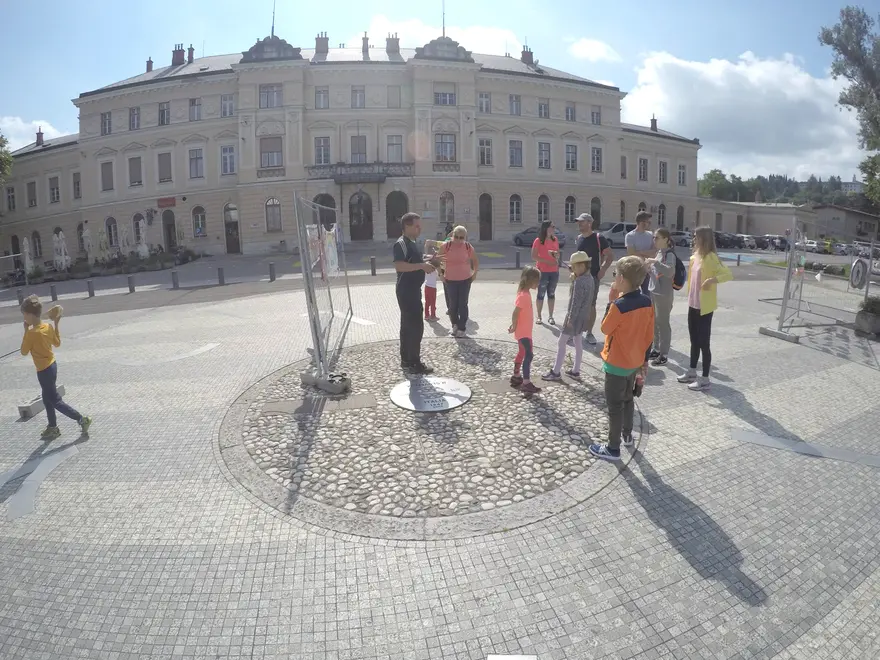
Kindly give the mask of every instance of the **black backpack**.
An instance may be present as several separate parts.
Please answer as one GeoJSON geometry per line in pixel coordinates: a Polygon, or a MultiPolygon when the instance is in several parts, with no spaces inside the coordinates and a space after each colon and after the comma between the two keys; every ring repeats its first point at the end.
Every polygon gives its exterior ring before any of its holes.
{"type": "Polygon", "coordinates": [[[683,288],[687,279],[687,270],[684,264],[677,255],[674,249],[669,249],[666,253],[671,252],[674,256],[676,261],[675,266],[675,271],[672,284],[672,288],[677,291],[683,288]]]}

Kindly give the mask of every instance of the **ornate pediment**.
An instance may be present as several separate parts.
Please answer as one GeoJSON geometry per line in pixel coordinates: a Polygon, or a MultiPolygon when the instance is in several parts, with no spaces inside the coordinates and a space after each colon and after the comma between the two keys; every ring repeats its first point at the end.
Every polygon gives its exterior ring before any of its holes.
{"type": "Polygon", "coordinates": [[[496,133],[500,130],[495,126],[488,124],[482,123],[476,125],[476,131],[483,133],[496,133]]]}
{"type": "Polygon", "coordinates": [[[401,120],[393,119],[385,122],[381,124],[381,127],[384,128],[401,127],[405,128],[410,125],[406,122],[401,120]]]}
{"type": "Polygon", "coordinates": [[[371,130],[373,127],[371,123],[363,120],[354,120],[347,122],[344,126],[344,128],[349,129],[353,129],[363,131],[371,130]]]}
{"type": "Polygon", "coordinates": [[[256,135],[259,136],[282,135],[285,133],[283,122],[275,120],[268,120],[260,123],[257,128],[256,135]]]}
{"type": "Polygon", "coordinates": [[[320,121],[309,124],[307,128],[309,131],[320,130],[334,130],[338,127],[334,123],[326,121],[320,121]]]}
{"type": "Polygon", "coordinates": [[[113,155],[117,154],[117,151],[111,148],[107,147],[103,147],[95,153],[95,157],[101,157],[106,156],[113,155]]]}
{"type": "Polygon", "coordinates": [[[182,139],[182,143],[204,143],[208,141],[208,137],[198,134],[192,134],[182,139]]]}
{"type": "Polygon", "coordinates": [[[532,136],[541,137],[556,138],[556,134],[548,129],[542,128],[532,132],[532,136]]]}
{"type": "Polygon", "coordinates": [[[136,142],[132,142],[125,146],[122,151],[124,152],[128,152],[146,150],[147,148],[146,146],[140,143],[136,142]]]}
{"type": "Polygon", "coordinates": [[[577,133],[571,131],[567,131],[569,132],[564,133],[560,136],[563,140],[574,141],[583,141],[583,136],[577,133]]]}
{"type": "Polygon", "coordinates": [[[450,117],[438,117],[433,123],[432,128],[432,132],[437,133],[457,133],[459,130],[459,123],[450,117]]]}
{"type": "Polygon", "coordinates": [[[515,134],[528,135],[528,131],[517,125],[516,125],[503,129],[504,134],[515,134]]]}
{"type": "Polygon", "coordinates": [[[248,51],[242,52],[242,58],[239,63],[251,63],[265,61],[290,60],[302,60],[301,49],[290,45],[285,40],[273,35],[257,41],[248,51]]]}
{"type": "Polygon", "coordinates": [[[232,131],[228,130],[224,130],[214,136],[214,140],[219,140],[234,139],[239,137],[237,132],[232,131]]]}
{"type": "Polygon", "coordinates": [[[457,42],[448,37],[442,36],[430,42],[422,47],[416,48],[416,52],[415,59],[428,59],[454,61],[474,63],[471,52],[467,50],[457,42]]]}
{"type": "Polygon", "coordinates": [[[151,148],[160,148],[173,147],[176,143],[175,141],[165,138],[161,138],[150,144],[151,148]]]}

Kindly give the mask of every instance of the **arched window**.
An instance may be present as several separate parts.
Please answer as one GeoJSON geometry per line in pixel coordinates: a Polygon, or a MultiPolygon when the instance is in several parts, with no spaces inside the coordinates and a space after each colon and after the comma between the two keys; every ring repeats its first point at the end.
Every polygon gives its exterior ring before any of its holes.
{"type": "Polygon", "coordinates": [[[626,219],[626,205],[625,201],[621,200],[620,205],[620,221],[625,223],[626,219]]]}
{"type": "Polygon", "coordinates": [[[572,223],[576,222],[576,200],[574,196],[569,196],[565,198],[564,215],[564,219],[566,223],[572,223]]]}
{"type": "Polygon", "coordinates": [[[206,216],[205,209],[201,206],[197,206],[192,209],[193,238],[198,238],[207,237],[206,226],[206,216]]]}
{"type": "Polygon", "coordinates": [[[543,194],[539,196],[537,206],[538,224],[548,221],[550,218],[550,201],[547,195],[543,194]]]}
{"type": "Polygon", "coordinates": [[[679,206],[677,210],[676,225],[676,230],[682,231],[684,227],[684,218],[685,210],[683,206],[679,206]]]}
{"type": "Polygon", "coordinates": [[[32,243],[32,256],[35,258],[42,258],[42,247],[41,238],[39,232],[33,230],[31,239],[32,243]]]}
{"type": "Polygon", "coordinates": [[[105,222],[107,243],[108,247],[119,247],[117,221],[112,217],[108,217],[105,222]]]}
{"type": "Polygon", "coordinates": [[[509,222],[512,223],[518,224],[522,222],[522,199],[520,195],[516,194],[510,196],[509,205],[509,222]]]}
{"type": "Polygon", "coordinates": [[[144,218],[142,214],[137,213],[132,217],[133,234],[134,240],[136,244],[140,243],[142,239],[141,230],[142,232],[142,225],[144,222],[144,218]]]}
{"type": "Polygon", "coordinates": [[[600,223],[601,221],[602,206],[600,198],[594,196],[591,201],[590,212],[592,216],[595,223],[600,223]]]}
{"type": "Polygon", "coordinates": [[[658,208],[657,214],[658,222],[658,226],[662,227],[666,227],[666,208],[665,204],[660,204],[658,208]]]}
{"type": "Polygon", "coordinates": [[[85,252],[84,235],[84,223],[79,223],[76,230],[77,242],[78,252],[85,252]]]}
{"type": "Polygon", "coordinates": [[[639,212],[646,211],[647,209],[647,207],[645,203],[644,202],[640,202],[638,206],[638,210],[639,212]]]}
{"type": "Polygon", "coordinates": [[[266,232],[282,232],[282,219],[281,204],[279,200],[275,198],[270,198],[265,202],[266,232]]]}
{"type": "Polygon", "coordinates": [[[441,194],[439,202],[439,220],[442,227],[450,224],[454,225],[455,220],[454,205],[454,197],[452,193],[448,191],[446,191],[441,194]]]}

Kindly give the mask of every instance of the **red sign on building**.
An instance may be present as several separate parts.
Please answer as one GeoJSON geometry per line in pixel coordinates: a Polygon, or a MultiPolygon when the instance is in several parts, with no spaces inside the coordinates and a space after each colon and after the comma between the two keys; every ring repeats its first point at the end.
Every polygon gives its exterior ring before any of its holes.
{"type": "Polygon", "coordinates": [[[176,206],[176,197],[170,197],[158,198],[157,203],[158,208],[167,208],[176,206]]]}

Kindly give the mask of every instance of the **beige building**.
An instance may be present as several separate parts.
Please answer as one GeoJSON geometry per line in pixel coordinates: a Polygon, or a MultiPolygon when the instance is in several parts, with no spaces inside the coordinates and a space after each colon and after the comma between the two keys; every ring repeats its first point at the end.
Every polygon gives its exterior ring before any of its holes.
{"type": "Polygon", "coordinates": [[[853,209],[831,204],[821,204],[813,206],[816,216],[815,235],[811,234],[809,238],[817,238],[832,237],[846,242],[851,241],[862,241],[867,242],[880,239],[880,217],[853,209]]]}
{"type": "Polygon", "coordinates": [[[38,132],[36,142],[14,153],[14,170],[0,201],[0,250],[17,253],[24,236],[30,237],[35,255],[51,260],[51,232],[64,230],[72,254],[82,254],[82,231],[87,227],[94,241],[102,230],[112,248],[135,242],[140,218],[145,219],[146,243],[166,249],[183,246],[211,254],[284,252],[296,244],[294,193],[335,209],[349,241],[384,241],[399,235],[399,217],[409,209],[423,214],[426,236],[433,236],[449,223],[467,225],[474,240],[504,240],[545,218],[564,226],[586,210],[604,222],[633,217],[640,207],[654,211],[656,225],[693,228],[701,221],[729,231],[749,231],[748,210],[697,197],[697,158],[700,142],[661,130],[653,118],[647,128],[620,122],[621,90],[539,64],[527,47],[518,58],[473,54],[444,36],[414,50],[400,48],[397,35],[375,48],[366,35],[360,48],[330,48],[326,33],[319,35],[312,49],[299,49],[272,35],[243,53],[199,58],[180,44],[173,50],[170,65],[155,68],[149,59],[143,74],[80,95],[74,102],[80,116],[80,134],[47,141],[38,132]]]}

